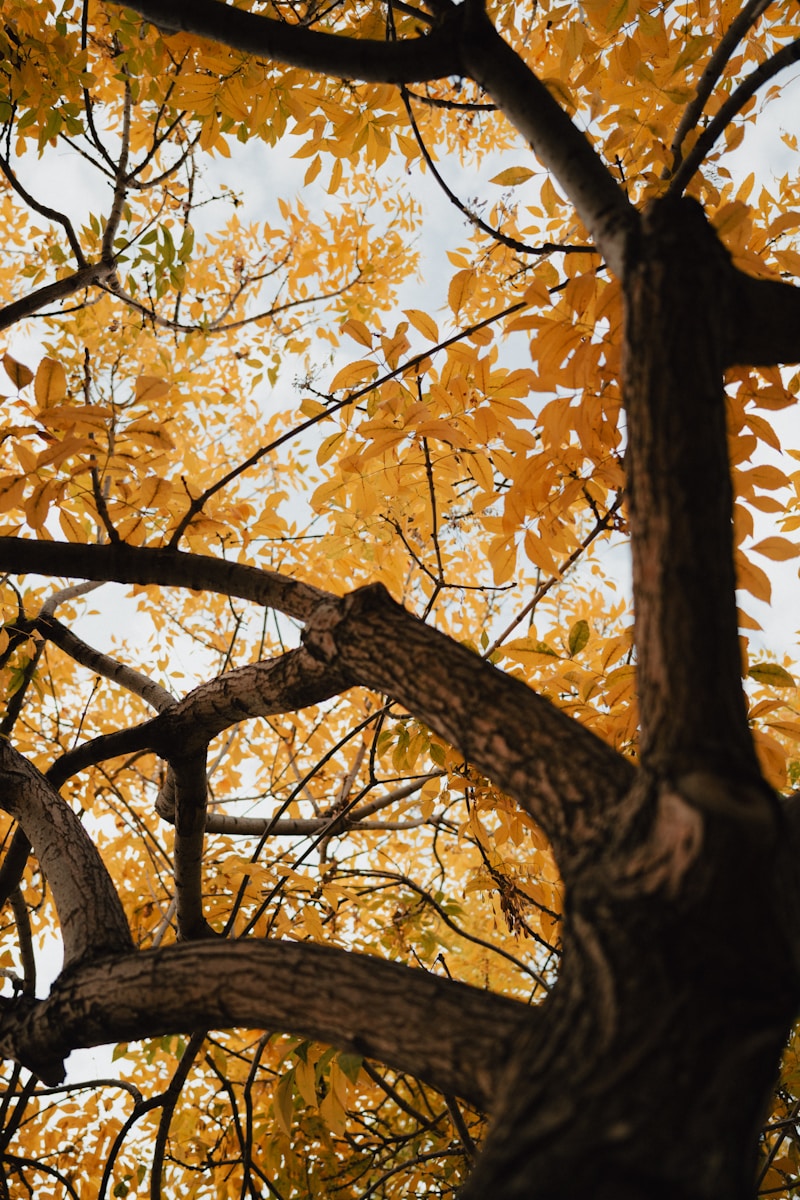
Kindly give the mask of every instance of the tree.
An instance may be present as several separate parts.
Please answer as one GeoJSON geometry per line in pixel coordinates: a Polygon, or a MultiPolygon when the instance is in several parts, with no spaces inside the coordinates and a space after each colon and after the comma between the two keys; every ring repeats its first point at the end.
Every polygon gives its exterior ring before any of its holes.
{"type": "Polygon", "coordinates": [[[139,0],[135,4],[3,1],[3,329],[36,331],[44,347],[5,353],[2,507],[5,852],[0,883],[8,914],[0,1043],[8,1064],[2,1112],[3,1195],[47,1188],[68,1196],[159,1195],[438,1195],[635,1200],[727,1200],[755,1195],[760,1129],[762,1194],[797,1194],[797,1055],[791,1040],[777,1093],[776,1074],[800,1003],[800,793],[793,793],[794,681],[784,663],[748,660],[752,599],[769,601],[770,577],[752,558],[793,559],[799,477],[775,465],[776,412],[796,403],[800,342],[797,179],[734,181],[728,159],[800,50],[791,2],[642,7],[632,1],[483,6],[481,0],[363,3],[139,0]],[[404,307],[419,217],[401,178],[427,169],[460,211],[450,279],[429,281],[425,308],[404,307]],[[290,148],[309,163],[299,196],[280,195],[261,155],[256,182],[277,203],[252,226],[240,214],[234,142],[290,148]],[[120,1080],[64,1084],[64,1059],[75,1047],[116,1043],[120,1080]],[[504,149],[493,205],[465,201],[445,181],[444,154],[477,172],[504,149]],[[101,179],[79,221],[49,181],[67,151],[101,179]],[[632,552],[634,627],[596,548],[626,535],[632,552]],[[36,950],[58,924],[65,961],[47,996],[36,996],[36,950]],[[99,603],[117,630],[86,622],[86,605],[99,603]]]}

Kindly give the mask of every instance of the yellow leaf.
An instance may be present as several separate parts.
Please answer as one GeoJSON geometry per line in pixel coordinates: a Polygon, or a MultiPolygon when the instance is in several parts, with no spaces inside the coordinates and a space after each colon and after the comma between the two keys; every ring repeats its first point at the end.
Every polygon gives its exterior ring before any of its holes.
{"type": "Polygon", "coordinates": [[[341,328],[342,332],[346,334],[358,342],[370,349],[372,348],[372,335],[366,325],[361,321],[354,318],[350,318],[344,322],[341,328]]]}
{"type": "Polygon", "coordinates": [[[551,303],[551,298],[549,290],[544,282],[540,278],[535,278],[530,282],[523,295],[523,299],[527,305],[544,305],[551,303]]]}
{"type": "Polygon", "coordinates": [[[353,386],[368,379],[377,373],[377,365],[370,360],[359,360],[349,364],[341,369],[334,377],[329,386],[330,391],[333,392],[353,386]]]}
{"type": "Polygon", "coordinates": [[[26,386],[33,380],[34,376],[32,371],[28,367],[14,359],[10,354],[6,353],[3,357],[3,366],[7,374],[18,390],[26,386]]]}
{"type": "Polygon", "coordinates": [[[171,385],[160,377],[142,374],[137,378],[135,386],[135,397],[137,402],[145,402],[149,403],[165,395],[170,389],[171,385]]]}
{"type": "Polygon", "coordinates": [[[67,383],[66,373],[62,364],[53,358],[46,357],[41,360],[36,372],[34,387],[34,392],[37,403],[42,409],[58,404],[66,397],[67,383]]]}
{"type": "Polygon", "coordinates": [[[554,217],[557,208],[564,203],[563,202],[556,191],[548,175],[543,182],[540,194],[540,199],[545,211],[549,217],[554,217]]]}
{"type": "Polygon", "coordinates": [[[516,558],[517,554],[514,536],[497,538],[491,543],[488,556],[492,567],[495,585],[499,586],[509,581],[513,576],[516,566],[516,558]]]}
{"type": "Polygon", "coordinates": [[[300,407],[300,411],[305,417],[312,418],[322,415],[326,410],[326,406],[319,401],[310,398],[306,398],[301,401],[300,407]]]}
{"type": "Polygon", "coordinates": [[[342,177],[342,160],[338,157],[334,164],[327,190],[329,194],[334,194],[338,189],[341,183],[342,177]]]}
{"type": "Polygon", "coordinates": [[[451,281],[448,290],[448,301],[453,313],[458,314],[465,303],[474,290],[476,279],[475,271],[470,268],[456,272],[451,281]]]}
{"type": "Polygon", "coordinates": [[[439,333],[437,323],[423,311],[415,309],[404,309],[404,313],[408,318],[410,323],[425,337],[430,341],[435,343],[439,341],[439,333]]]}
{"type": "Polygon", "coordinates": [[[750,562],[740,550],[735,550],[736,579],[737,588],[746,590],[757,599],[769,603],[771,596],[771,583],[765,572],[750,562]]]}
{"type": "Polygon", "coordinates": [[[524,167],[510,167],[505,169],[490,180],[491,183],[506,187],[511,187],[520,185],[530,179],[534,173],[531,169],[524,167]]]}
{"type": "Polygon", "coordinates": [[[798,546],[787,539],[777,536],[770,536],[752,546],[752,550],[766,557],[776,561],[784,561],[796,557],[800,551],[798,546]]]}
{"type": "Polygon", "coordinates": [[[319,173],[321,168],[321,159],[318,153],[313,159],[306,171],[304,178],[304,185],[307,186],[314,180],[319,173]]]}
{"type": "Polygon", "coordinates": [[[319,448],[317,455],[317,461],[318,465],[322,465],[331,458],[337,446],[345,435],[343,431],[339,431],[325,439],[319,448]]]}

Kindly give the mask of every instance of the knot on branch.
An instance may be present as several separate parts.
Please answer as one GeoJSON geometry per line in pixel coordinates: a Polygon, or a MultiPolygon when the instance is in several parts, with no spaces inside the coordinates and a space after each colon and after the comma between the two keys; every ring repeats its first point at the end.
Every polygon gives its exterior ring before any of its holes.
{"type": "Polygon", "coordinates": [[[333,663],[338,655],[334,632],[344,618],[343,602],[338,600],[324,601],[316,606],[301,636],[302,645],[314,659],[325,664],[333,663]]]}
{"type": "Polygon", "coordinates": [[[336,628],[346,622],[368,620],[380,611],[385,611],[387,607],[399,609],[382,583],[374,583],[357,589],[340,600],[325,600],[316,606],[301,636],[302,643],[311,656],[322,663],[330,664],[336,660],[340,653],[335,634],[336,628]]]}

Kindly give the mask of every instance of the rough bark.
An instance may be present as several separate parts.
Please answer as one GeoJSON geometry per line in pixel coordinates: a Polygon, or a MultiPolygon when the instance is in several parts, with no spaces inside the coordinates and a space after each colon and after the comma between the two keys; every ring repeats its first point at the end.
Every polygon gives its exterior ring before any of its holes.
{"type": "Polygon", "coordinates": [[[548,1200],[571,1194],[590,1200],[740,1200],[753,1197],[757,1139],[781,1051],[800,1000],[796,929],[787,910],[786,881],[793,874],[792,905],[797,905],[795,838],[786,841],[777,802],[761,780],[745,718],[740,676],[734,593],[730,492],[722,372],[734,300],[730,262],[693,201],[656,205],[643,222],[641,240],[630,248],[626,298],[625,402],[628,419],[628,472],[641,716],[640,773],[598,853],[562,867],[568,881],[561,976],[541,1012],[544,1028],[519,1048],[496,1106],[492,1133],[463,1199],[548,1200]],[[756,971],[747,963],[748,947],[758,947],[756,971]]]}
{"type": "Polygon", "coordinates": [[[275,609],[303,621],[321,600],[329,597],[329,593],[310,585],[273,572],[200,555],[119,544],[83,545],[0,536],[0,570],[20,575],[32,573],[83,579],[181,587],[197,591],[209,591],[249,600],[275,609]]]}
{"type": "Polygon", "coordinates": [[[0,743],[0,807],[18,820],[25,835],[34,848],[54,897],[64,946],[64,967],[69,968],[98,957],[132,948],[132,942],[126,918],[110,877],[94,845],[75,814],[37,769],[2,739],[0,743]]]}
{"type": "Polygon", "coordinates": [[[178,945],[105,960],[58,980],[47,1001],[5,1001],[0,1009],[0,1054],[20,1060],[50,1082],[63,1078],[63,1057],[74,1048],[206,1028],[255,1027],[296,1033],[386,1062],[482,1108],[490,1107],[500,1073],[522,1029],[537,1024],[539,1010],[499,996],[395,963],[309,943],[253,940],[178,945]]]}
{"type": "Polygon", "coordinates": [[[628,430],[626,473],[633,567],[641,731],[640,756],[658,774],[713,770],[751,779],[757,791],[760,774],[748,729],[742,688],[733,560],[732,494],[728,458],[723,370],[732,321],[733,302],[730,261],[694,200],[657,204],[647,216],[624,289],[626,309],[624,391],[628,430]]]}

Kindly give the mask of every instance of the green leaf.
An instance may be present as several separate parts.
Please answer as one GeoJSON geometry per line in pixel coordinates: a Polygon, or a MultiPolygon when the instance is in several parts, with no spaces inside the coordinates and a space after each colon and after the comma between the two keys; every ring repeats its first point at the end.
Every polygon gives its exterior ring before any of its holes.
{"type": "Polygon", "coordinates": [[[586,645],[590,636],[590,630],[588,622],[582,618],[574,624],[569,633],[568,640],[568,644],[570,655],[574,656],[580,652],[586,645]]]}
{"type": "Polygon", "coordinates": [[[347,1078],[353,1083],[357,1081],[363,1060],[363,1056],[351,1053],[342,1052],[337,1055],[337,1061],[340,1068],[347,1078]]]}
{"type": "Polygon", "coordinates": [[[778,664],[774,663],[757,663],[750,667],[747,675],[760,683],[779,688],[797,687],[795,680],[787,670],[778,664]]]}

